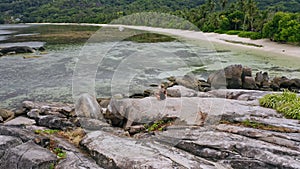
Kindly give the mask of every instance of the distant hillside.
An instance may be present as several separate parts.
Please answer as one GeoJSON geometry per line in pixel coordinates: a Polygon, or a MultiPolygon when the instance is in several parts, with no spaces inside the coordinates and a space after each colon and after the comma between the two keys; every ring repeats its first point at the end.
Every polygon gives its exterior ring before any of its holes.
{"type": "Polygon", "coordinates": [[[261,9],[272,9],[276,11],[293,12],[300,12],[300,0],[257,0],[258,4],[258,7],[261,9]]]}
{"type": "Polygon", "coordinates": [[[206,1],[204,0],[20,0],[1,0],[0,7],[0,14],[5,17],[2,19],[10,20],[12,15],[16,19],[21,21],[22,22],[83,22],[106,23],[121,16],[126,15],[133,13],[145,11],[172,12],[176,10],[193,8],[202,4],[206,1]]]}
{"type": "MultiPolygon", "coordinates": [[[[179,10],[188,10],[192,8],[196,8],[208,1],[213,1],[216,5],[216,9],[220,11],[220,2],[227,2],[227,6],[230,6],[230,3],[235,3],[242,0],[1,0],[0,5],[0,23],[5,21],[8,22],[80,22],[103,23],[107,23],[114,19],[118,18],[122,16],[138,12],[146,11],[167,12],[167,13],[179,10]]],[[[270,9],[277,11],[300,12],[300,0],[255,0],[258,4],[259,9],[270,9]]]]}

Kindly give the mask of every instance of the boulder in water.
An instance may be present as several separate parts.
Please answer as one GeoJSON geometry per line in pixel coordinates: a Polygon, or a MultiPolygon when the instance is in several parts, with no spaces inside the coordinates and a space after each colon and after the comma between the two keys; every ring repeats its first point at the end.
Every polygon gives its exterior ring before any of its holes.
{"type": "Polygon", "coordinates": [[[10,53],[17,53],[15,54],[22,53],[33,53],[35,52],[33,48],[26,46],[14,46],[12,47],[2,48],[0,51],[3,55],[10,53]]]}
{"type": "Polygon", "coordinates": [[[226,68],[213,73],[209,76],[208,81],[212,88],[223,88],[227,87],[229,89],[237,89],[242,88],[242,79],[243,69],[242,65],[233,65],[226,67],[226,68]]]}

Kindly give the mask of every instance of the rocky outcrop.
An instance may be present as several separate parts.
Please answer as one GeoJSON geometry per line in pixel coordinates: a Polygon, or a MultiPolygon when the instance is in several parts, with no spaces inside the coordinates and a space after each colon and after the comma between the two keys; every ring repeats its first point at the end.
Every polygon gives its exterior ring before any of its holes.
{"type": "MultiPolygon", "coordinates": [[[[53,167],[65,169],[70,168],[81,169],[93,168],[97,169],[110,168],[130,169],[135,168],[165,168],[224,169],[243,169],[248,168],[265,169],[281,168],[296,169],[300,168],[300,125],[299,120],[286,119],[274,110],[260,107],[258,99],[269,93],[275,93],[270,91],[223,89],[200,92],[179,85],[168,88],[168,97],[162,101],[158,100],[154,97],[139,99],[128,98],[98,99],[100,105],[95,104],[96,100],[88,95],[84,96],[76,105],[57,103],[37,103],[25,101],[22,108],[16,113],[18,117],[0,125],[0,168],[18,168],[25,166],[29,168],[49,168],[53,167]],[[58,158],[49,147],[54,145],[66,153],[66,158],[58,158]],[[60,134],[37,134],[36,130],[48,130],[49,128],[61,130],[60,134]],[[154,128],[166,121],[167,124],[162,128],[154,128]],[[78,139],[78,135],[85,136],[78,139]],[[80,109],[80,113],[74,113],[80,109]],[[98,116],[93,116],[94,112],[98,116]]],[[[251,70],[247,69],[242,73],[242,77],[248,78],[251,70]]]]}

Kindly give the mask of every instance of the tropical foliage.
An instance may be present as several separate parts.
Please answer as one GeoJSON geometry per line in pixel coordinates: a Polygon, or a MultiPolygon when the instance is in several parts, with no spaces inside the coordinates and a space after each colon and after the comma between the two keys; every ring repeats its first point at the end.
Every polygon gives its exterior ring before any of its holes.
{"type": "Polygon", "coordinates": [[[296,119],[300,120],[300,97],[295,93],[287,91],[286,91],[282,93],[284,94],[269,94],[260,99],[260,105],[264,107],[271,108],[276,110],[280,113],[282,113],[285,117],[289,118],[296,119]]]}
{"type": "MultiPolygon", "coordinates": [[[[178,16],[194,24],[201,30],[207,32],[227,33],[230,34],[236,31],[236,34],[242,37],[248,37],[252,39],[269,38],[272,40],[285,43],[286,42],[296,44],[300,43],[299,31],[300,27],[300,0],[291,0],[287,1],[281,0],[192,0],[122,0],[115,1],[109,0],[84,0],[80,1],[76,0],[24,0],[20,1],[12,0],[2,0],[0,4],[0,24],[4,22],[8,23],[21,22],[53,22],[94,23],[110,23],[114,20],[128,15],[146,11],[151,12],[166,13],[178,16]]],[[[185,23],[178,26],[178,22],[171,20],[168,23],[173,27],[185,29],[190,29],[189,25],[185,23]]],[[[151,23],[161,23],[165,21],[160,21],[160,18],[153,19],[152,16],[151,23]]],[[[135,19],[134,22],[138,24],[139,14],[129,19],[135,19]]]]}

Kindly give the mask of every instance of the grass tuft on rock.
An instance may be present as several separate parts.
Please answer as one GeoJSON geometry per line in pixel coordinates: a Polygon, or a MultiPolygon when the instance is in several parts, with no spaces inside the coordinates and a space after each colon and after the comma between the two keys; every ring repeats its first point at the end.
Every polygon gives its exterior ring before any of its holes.
{"type": "Polygon", "coordinates": [[[287,118],[300,120],[300,97],[296,95],[298,94],[286,90],[281,94],[269,94],[265,96],[259,100],[261,106],[274,109],[281,113],[287,118]]]}

